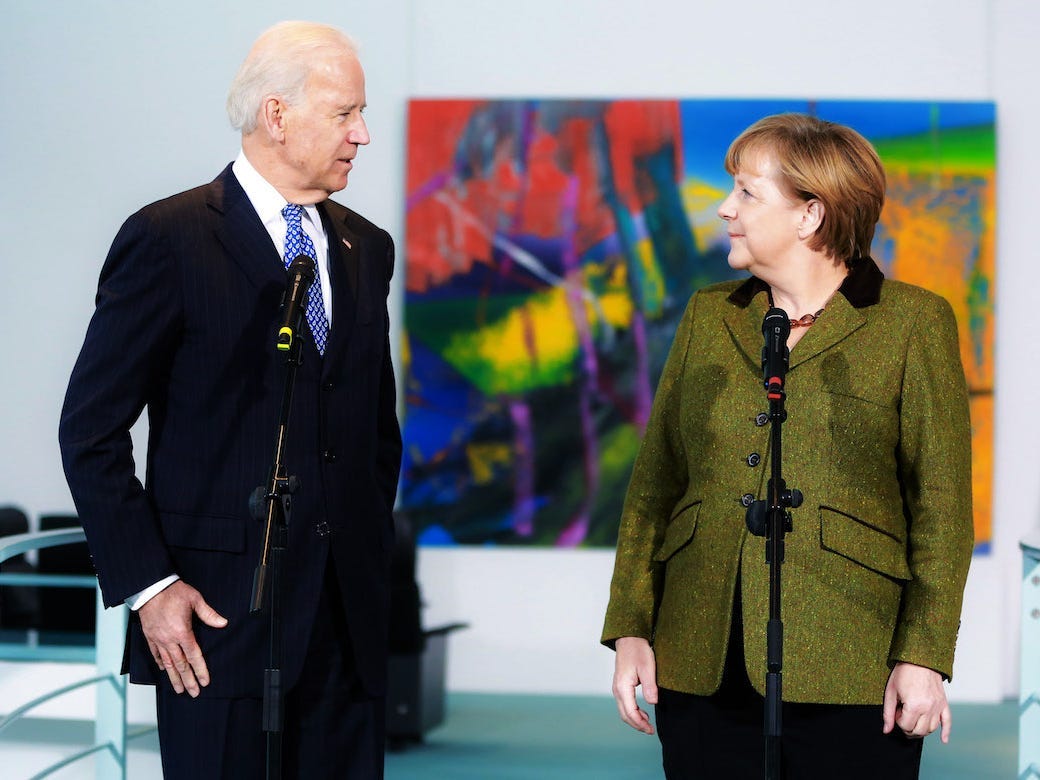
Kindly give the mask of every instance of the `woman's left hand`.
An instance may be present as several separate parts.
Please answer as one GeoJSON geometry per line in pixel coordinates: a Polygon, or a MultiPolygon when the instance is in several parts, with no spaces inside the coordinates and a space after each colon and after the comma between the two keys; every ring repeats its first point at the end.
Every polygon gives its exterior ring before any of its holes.
{"type": "Polygon", "coordinates": [[[933,732],[941,725],[941,738],[943,743],[948,743],[951,724],[951,713],[947,700],[941,675],[932,669],[898,661],[891,672],[884,695],[883,714],[883,733],[890,733],[897,724],[907,737],[922,738],[933,732]]]}

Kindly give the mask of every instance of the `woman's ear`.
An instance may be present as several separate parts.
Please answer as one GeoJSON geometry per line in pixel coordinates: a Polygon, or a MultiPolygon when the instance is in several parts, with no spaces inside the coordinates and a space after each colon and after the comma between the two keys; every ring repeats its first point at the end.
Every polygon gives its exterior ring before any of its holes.
{"type": "Polygon", "coordinates": [[[798,228],[798,234],[800,238],[805,239],[811,237],[819,228],[822,224],[825,214],[825,208],[821,201],[815,199],[811,199],[804,204],[802,215],[798,228]]]}

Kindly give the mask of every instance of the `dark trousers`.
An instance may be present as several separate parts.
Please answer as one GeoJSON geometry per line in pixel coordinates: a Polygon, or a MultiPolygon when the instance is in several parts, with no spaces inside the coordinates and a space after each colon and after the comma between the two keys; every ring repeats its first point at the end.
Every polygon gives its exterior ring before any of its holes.
{"type": "MultiPolygon", "coordinates": [[[[345,619],[330,560],[301,676],[286,697],[282,744],[282,777],[286,780],[378,780],[382,778],[385,737],[385,698],[371,697],[364,690],[356,674],[345,619]]],[[[191,698],[186,694],[176,695],[167,685],[157,687],[157,716],[163,772],[165,780],[245,780],[265,778],[266,736],[261,727],[262,703],[260,699],[191,698]]]]}
{"type": "MultiPolygon", "coordinates": [[[[738,599],[721,688],[712,696],[699,696],[660,688],[656,711],[657,731],[662,744],[664,769],[667,780],[750,780],[763,778],[765,763],[763,697],[754,690],[746,674],[738,599]]],[[[848,705],[782,703],[782,777],[791,780],[917,780],[924,741],[905,737],[897,727],[888,736],[882,733],[882,705],[848,705]]]]}

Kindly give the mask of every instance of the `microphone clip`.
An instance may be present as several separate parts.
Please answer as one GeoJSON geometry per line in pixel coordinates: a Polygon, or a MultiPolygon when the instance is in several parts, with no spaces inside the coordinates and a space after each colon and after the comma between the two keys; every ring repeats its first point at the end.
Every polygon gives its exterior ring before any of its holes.
{"type": "Polygon", "coordinates": [[[302,327],[308,299],[309,289],[315,278],[315,264],[313,259],[302,253],[292,261],[287,269],[287,286],[283,295],[280,320],[276,342],[276,350],[288,353],[294,344],[298,345],[298,332],[302,327]]]}

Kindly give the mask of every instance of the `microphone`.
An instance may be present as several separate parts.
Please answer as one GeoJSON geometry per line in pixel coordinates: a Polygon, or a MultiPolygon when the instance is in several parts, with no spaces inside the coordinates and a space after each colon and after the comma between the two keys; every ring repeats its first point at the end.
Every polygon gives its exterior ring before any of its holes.
{"type": "Polygon", "coordinates": [[[762,328],[765,344],[762,351],[762,362],[763,376],[768,398],[780,400],[783,396],[783,387],[789,363],[789,351],[786,344],[791,329],[790,319],[784,310],[774,307],[769,309],[764,318],[762,328]]]}
{"type": "Polygon", "coordinates": [[[302,253],[292,261],[287,270],[287,287],[283,296],[281,312],[281,324],[278,331],[276,346],[279,351],[287,351],[291,348],[296,332],[301,326],[303,315],[306,309],[307,293],[315,277],[315,264],[313,259],[302,253]]]}

